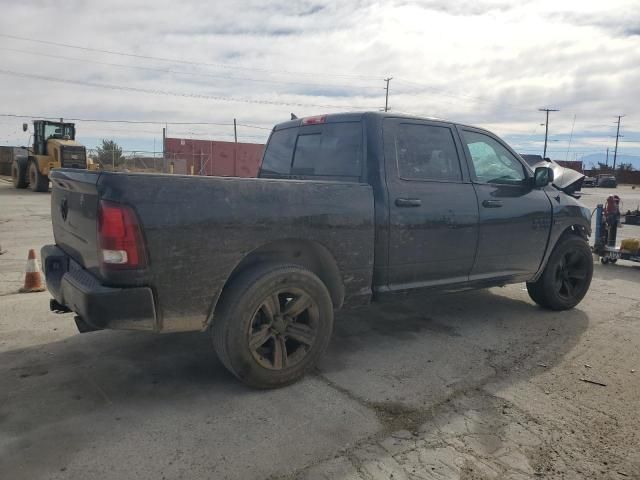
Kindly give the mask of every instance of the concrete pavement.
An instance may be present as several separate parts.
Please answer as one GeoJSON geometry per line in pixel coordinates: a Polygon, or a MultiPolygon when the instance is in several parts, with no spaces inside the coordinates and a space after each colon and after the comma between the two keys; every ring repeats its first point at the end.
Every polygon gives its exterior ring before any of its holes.
{"type": "MultiPolygon", "coordinates": [[[[238,383],[217,361],[207,334],[156,335],[134,332],[104,331],[78,335],[70,314],[56,315],[48,312],[48,294],[14,294],[21,284],[27,249],[51,241],[47,195],[13,191],[0,181],[0,244],[9,251],[0,260],[0,477],[16,479],[206,478],[237,479],[287,478],[330,479],[640,478],[640,423],[637,413],[640,367],[640,266],[626,262],[604,266],[597,263],[591,292],[575,310],[559,313],[541,310],[532,303],[522,285],[430,298],[417,297],[338,314],[332,345],[315,373],[296,385],[276,391],[253,391],[238,383]]],[[[591,207],[612,190],[592,189],[583,199],[591,207]]],[[[639,227],[624,227],[625,234],[640,236],[639,227]]],[[[636,192],[621,193],[625,200],[636,192]]]]}

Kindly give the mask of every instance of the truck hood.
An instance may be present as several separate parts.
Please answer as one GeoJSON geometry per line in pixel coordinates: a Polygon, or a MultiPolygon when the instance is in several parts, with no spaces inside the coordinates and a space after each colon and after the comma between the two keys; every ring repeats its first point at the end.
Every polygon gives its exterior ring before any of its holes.
{"type": "Polygon", "coordinates": [[[547,167],[553,169],[554,175],[553,186],[566,193],[572,195],[581,189],[582,183],[585,177],[585,175],[569,168],[564,167],[553,161],[541,161],[533,166],[534,171],[536,167],[547,167]]]}

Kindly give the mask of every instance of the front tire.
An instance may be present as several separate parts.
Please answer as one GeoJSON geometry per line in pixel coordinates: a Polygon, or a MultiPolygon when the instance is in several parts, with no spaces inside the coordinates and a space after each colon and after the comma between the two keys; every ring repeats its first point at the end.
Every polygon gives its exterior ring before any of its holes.
{"type": "Polygon", "coordinates": [[[553,310],[566,310],[575,307],[585,296],[589,288],[593,273],[593,260],[591,251],[587,242],[582,238],[575,236],[566,236],[558,241],[540,278],[535,282],[527,282],[527,289],[531,299],[542,307],[553,310]]]}
{"type": "Polygon", "coordinates": [[[40,172],[36,162],[32,160],[29,164],[29,185],[32,191],[37,192],[48,192],[49,188],[49,180],[48,176],[42,175],[40,172]]]}
{"type": "Polygon", "coordinates": [[[23,189],[28,186],[27,175],[27,167],[25,162],[16,160],[13,160],[11,170],[12,177],[12,181],[14,188],[19,189],[23,189]]]}
{"type": "Polygon", "coordinates": [[[333,305],[327,288],[313,272],[296,265],[275,265],[271,264],[253,268],[238,276],[224,293],[213,319],[212,333],[215,350],[223,364],[241,381],[254,388],[276,388],[290,384],[302,378],[318,361],[328,346],[333,327],[333,305]]]}

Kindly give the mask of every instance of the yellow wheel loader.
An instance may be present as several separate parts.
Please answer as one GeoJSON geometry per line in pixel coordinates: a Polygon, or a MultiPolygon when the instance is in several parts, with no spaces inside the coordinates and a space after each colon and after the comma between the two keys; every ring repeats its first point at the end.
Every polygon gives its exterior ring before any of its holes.
{"type": "MultiPolygon", "coordinates": [[[[49,188],[49,173],[54,168],[73,168],[84,169],[88,168],[86,148],[75,140],[75,124],[62,122],[62,118],[60,122],[56,122],[45,120],[34,120],[33,144],[29,147],[27,156],[16,156],[13,161],[11,170],[14,188],[24,188],[28,187],[35,192],[47,192],[49,188]]],[[[28,124],[23,124],[23,130],[27,131],[28,124]]]]}

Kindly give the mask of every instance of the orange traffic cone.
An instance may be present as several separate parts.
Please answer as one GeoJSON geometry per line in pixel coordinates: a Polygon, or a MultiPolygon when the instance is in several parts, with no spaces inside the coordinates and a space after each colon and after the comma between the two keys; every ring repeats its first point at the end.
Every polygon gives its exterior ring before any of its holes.
{"type": "Polygon", "coordinates": [[[42,279],[40,270],[34,249],[30,249],[28,255],[28,259],[26,267],[24,286],[20,290],[21,293],[36,292],[40,292],[45,290],[42,279]]]}

